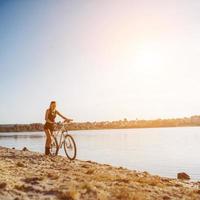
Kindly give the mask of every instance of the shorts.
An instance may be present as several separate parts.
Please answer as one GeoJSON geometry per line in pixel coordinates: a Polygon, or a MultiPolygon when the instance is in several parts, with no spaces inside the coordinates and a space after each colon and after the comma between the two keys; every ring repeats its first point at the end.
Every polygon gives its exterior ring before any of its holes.
{"type": "Polygon", "coordinates": [[[54,124],[53,124],[46,122],[44,126],[44,129],[49,129],[50,131],[54,131],[54,124]]]}

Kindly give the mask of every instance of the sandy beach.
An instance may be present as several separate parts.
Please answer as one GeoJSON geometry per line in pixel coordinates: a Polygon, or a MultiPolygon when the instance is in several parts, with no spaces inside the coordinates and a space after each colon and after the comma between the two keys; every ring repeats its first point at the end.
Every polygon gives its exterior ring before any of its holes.
{"type": "Polygon", "coordinates": [[[69,200],[91,200],[95,199],[104,200],[112,200],[116,199],[127,200],[160,199],[166,200],[173,199],[193,199],[195,200],[200,199],[200,182],[185,181],[150,175],[148,172],[141,172],[130,170],[120,167],[113,167],[109,165],[94,163],[96,162],[75,160],[70,162],[66,157],[58,156],[56,157],[46,156],[40,153],[11,149],[0,147],[0,200],[11,200],[42,199],[48,200],[52,199],[69,200]]]}

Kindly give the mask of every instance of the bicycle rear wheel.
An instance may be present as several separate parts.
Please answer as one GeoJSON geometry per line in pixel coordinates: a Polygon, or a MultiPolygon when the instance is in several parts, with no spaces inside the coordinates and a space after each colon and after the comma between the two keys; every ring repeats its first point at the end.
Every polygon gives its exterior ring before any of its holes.
{"type": "Polygon", "coordinates": [[[59,151],[58,144],[56,137],[52,136],[51,139],[50,153],[50,155],[55,156],[58,154],[58,149],[59,151]]]}
{"type": "Polygon", "coordinates": [[[68,134],[65,136],[64,144],[64,148],[66,155],[70,160],[74,160],[76,158],[76,154],[77,150],[76,149],[76,145],[74,140],[72,136],[68,134]]]}

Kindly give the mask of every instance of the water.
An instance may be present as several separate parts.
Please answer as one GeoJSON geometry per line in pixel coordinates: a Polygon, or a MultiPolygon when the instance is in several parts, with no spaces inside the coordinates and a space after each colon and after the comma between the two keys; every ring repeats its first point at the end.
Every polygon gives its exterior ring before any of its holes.
{"type": "MultiPolygon", "coordinates": [[[[177,173],[183,171],[189,174],[193,180],[200,180],[200,127],[186,127],[182,128],[160,128],[138,129],[97,130],[77,131],[71,131],[70,133],[74,138],[76,142],[78,150],[77,154],[77,158],[83,160],[90,160],[102,163],[111,164],[115,166],[120,166],[141,171],[147,171],[153,174],[175,178],[177,173]]],[[[0,133],[0,146],[10,147],[10,148],[14,147],[17,149],[21,149],[25,146],[32,151],[44,152],[45,136],[44,132],[37,132],[31,133],[0,133]]],[[[63,150],[60,154],[64,155],[63,150]]]]}

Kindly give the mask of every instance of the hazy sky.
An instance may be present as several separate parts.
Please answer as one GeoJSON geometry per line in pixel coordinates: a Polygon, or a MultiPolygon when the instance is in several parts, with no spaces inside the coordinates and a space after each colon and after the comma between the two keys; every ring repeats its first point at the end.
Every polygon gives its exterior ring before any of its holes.
{"type": "Polygon", "coordinates": [[[0,123],[21,123],[44,122],[44,113],[51,100],[56,100],[60,112],[78,121],[92,121],[115,120],[126,118],[131,119],[147,119],[180,117],[200,114],[200,4],[200,0],[86,0],[82,1],[60,0],[0,0],[0,95],[1,99],[0,108],[0,123]]]}

